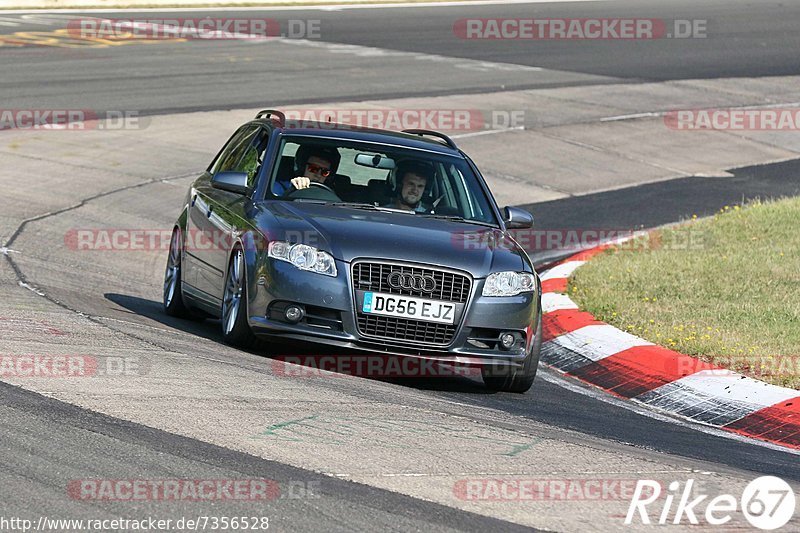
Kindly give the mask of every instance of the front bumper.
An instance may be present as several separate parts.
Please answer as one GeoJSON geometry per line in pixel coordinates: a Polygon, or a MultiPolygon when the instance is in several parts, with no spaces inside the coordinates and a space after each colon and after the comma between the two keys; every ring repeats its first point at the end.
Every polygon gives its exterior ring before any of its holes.
{"type": "Polygon", "coordinates": [[[373,338],[360,334],[357,326],[349,264],[337,260],[338,277],[331,277],[298,270],[288,263],[273,261],[257,280],[249,304],[249,323],[256,335],[333,346],[348,352],[390,354],[470,365],[521,365],[533,346],[540,306],[540,291],[511,297],[481,297],[484,279],[474,279],[469,298],[452,340],[444,346],[409,341],[373,338]],[[306,316],[299,324],[288,323],[277,310],[288,303],[298,304],[306,309],[306,316]],[[518,333],[520,340],[511,350],[504,350],[498,342],[491,342],[507,331],[518,333]]]}

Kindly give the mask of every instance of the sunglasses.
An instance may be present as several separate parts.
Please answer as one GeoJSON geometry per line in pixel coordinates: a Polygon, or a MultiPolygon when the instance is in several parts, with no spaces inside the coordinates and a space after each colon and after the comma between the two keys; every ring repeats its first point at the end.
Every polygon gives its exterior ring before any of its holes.
{"type": "Polygon", "coordinates": [[[331,173],[331,169],[324,167],[311,163],[307,163],[307,170],[313,173],[318,174],[323,177],[328,177],[331,173]]]}

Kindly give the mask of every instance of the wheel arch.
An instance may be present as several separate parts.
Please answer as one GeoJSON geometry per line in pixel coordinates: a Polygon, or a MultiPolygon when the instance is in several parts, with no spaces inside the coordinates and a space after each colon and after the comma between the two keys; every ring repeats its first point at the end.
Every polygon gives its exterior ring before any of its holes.
{"type": "Polygon", "coordinates": [[[236,250],[242,250],[244,261],[244,271],[247,299],[246,306],[248,322],[253,313],[252,305],[258,296],[257,274],[259,257],[261,251],[258,247],[260,240],[255,237],[253,231],[245,231],[236,237],[228,253],[227,262],[225,283],[227,283],[227,269],[229,269],[236,250]]]}

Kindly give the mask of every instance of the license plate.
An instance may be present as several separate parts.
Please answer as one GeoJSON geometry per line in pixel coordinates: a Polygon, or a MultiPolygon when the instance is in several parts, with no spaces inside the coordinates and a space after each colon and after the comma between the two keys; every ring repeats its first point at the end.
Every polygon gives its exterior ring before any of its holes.
{"type": "Polygon", "coordinates": [[[362,307],[363,313],[391,316],[448,324],[454,324],[456,305],[448,302],[382,293],[365,292],[362,307]]]}

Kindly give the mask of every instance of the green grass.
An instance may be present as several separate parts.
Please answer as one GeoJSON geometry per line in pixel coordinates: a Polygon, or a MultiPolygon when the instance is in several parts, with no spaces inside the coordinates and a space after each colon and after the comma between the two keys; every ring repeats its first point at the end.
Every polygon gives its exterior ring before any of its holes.
{"type": "Polygon", "coordinates": [[[568,285],[568,293],[578,304],[601,320],[655,343],[777,385],[800,388],[800,197],[765,203],[756,202],[743,207],[727,206],[713,217],[690,221],[674,228],[656,231],[649,236],[608,250],[577,270],[568,285]]]}

